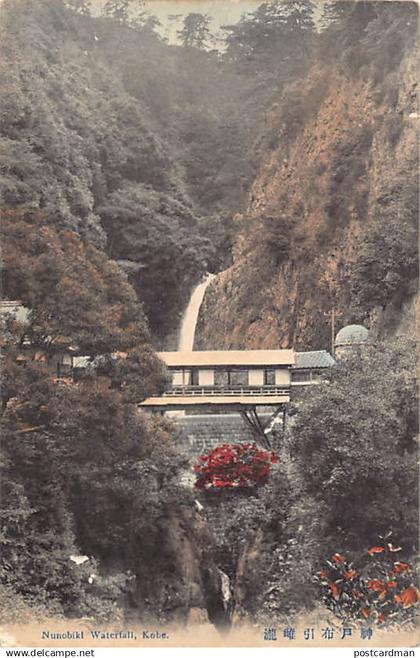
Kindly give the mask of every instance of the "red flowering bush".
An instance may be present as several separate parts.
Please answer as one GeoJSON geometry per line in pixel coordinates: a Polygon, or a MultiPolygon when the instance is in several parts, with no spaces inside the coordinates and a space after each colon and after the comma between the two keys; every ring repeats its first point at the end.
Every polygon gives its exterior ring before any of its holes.
{"type": "Polygon", "coordinates": [[[420,599],[420,592],[415,584],[411,564],[395,559],[402,548],[391,543],[382,542],[386,545],[374,546],[367,551],[368,561],[362,575],[352,562],[348,562],[341,554],[335,553],[326,563],[327,567],[318,573],[316,578],[322,589],[323,600],[327,607],[342,619],[367,621],[371,623],[382,624],[388,621],[400,622],[412,617],[413,607],[420,599]]]}
{"type": "Polygon", "coordinates": [[[192,468],[197,475],[195,487],[199,489],[211,489],[241,487],[249,487],[264,483],[268,476],[271,464],[276,463],[278,459],[274,452],[260,449],[256,444],[243,443],[245,444],[223,444],[213,449],[208,453],[199,457],[198,463],[192,468]]]}

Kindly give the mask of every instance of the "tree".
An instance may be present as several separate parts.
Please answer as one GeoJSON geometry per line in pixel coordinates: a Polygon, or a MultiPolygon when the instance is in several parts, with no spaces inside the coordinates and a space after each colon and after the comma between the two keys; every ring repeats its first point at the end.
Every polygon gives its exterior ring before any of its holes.
{"type": "Polygon", "coordinates": [[[178,35],[184,47],[193,47],[201,49],[205,48],[210,36],[209,26],[211,19],[209,16],[197,13],[189,13],[184,20],[183,28],[177,32],[178,35]]]}
{"type": "Polygon", "coordinates": [[[95,370],[97,375],[109,377],[111,388],[122,392],[123,401],[137,404],[147,397],[160,394],[164,391],[168,377],[165,365],[158,358],[156,354],[145,346],[141,348],[134,348],[125,353],[116,356],[106,355],[98,358],[95,370]]]}
{"type": "Polygon", "coordinates": [[[402,3],[391,5],[385,3],[362,0],[358,1],[347,1],[330,2],[325,5],[321,21],[322,31],[320,40],[322,58],[338,57],[341,61],[342,71],[356,77],[365,67],[369,67],[375,84],[383,81],[384,73],[397,69],[407,47],[412,47],[416,40],[417,22],[417,9],[415,3],[402,3]]]}
{"type": "Polygon", "coordinates": [[[307,55],[315,35],[315,27],[312,16],[314,9],[314,4],[307,0],[294,0],[290,2],[267,2],[262,4],[253,12],[247,14],[234,26],[224,26],[228,33],[226,40],[227,46],[227,57],[239,63],[249,60],[253,61],[257,67],[270,67],[276,64],[278,72],[279,58],[289,58],[298,50],[307,55]]]}
{"type": "MultiPolygon", "coordinates": [[[[64,612],[68,614],[93,614],[86,572],[76,569],[69,556],[81,553],[98,558],[100,569],[117,569],[120,573],[129,570],[141,579],[141,593],[156,584],[156,574],[161,568],[160,551],[169,556],[174,538],[170,525],[182,516],[183,538],[194,543],[198,536],[191,520],[192,496],[178,484],[180,469],[185,467],[185,461],[175,450],[169,425],[159,418],[151,418],[139,413],[134,405],[126,403],[121,390],[111,389],[100,376],[78,384],[59,385],[39,368],[36,378],[24,368],[29,377],[22,380],[18,396],[8,404],[1,420],[2,442],[1,504],[0,508],[2,552],[0,563],[0,582],[36,602],[49,604],[51,612],[64,612]]],[[[172,565],[172,587],[182,589],[184,580],[179,574],[180,564],[172,565]]],[[[137,603],[148,608],[144,593],[137,603]]],[[[178,604],[176,598],[167,604],[175,610],[178,604]]],[[[154,596],[164,596],[158,588],[154,596]]],[[[159,610],[151,610],[155,618],[159,610]]]]}
{"type": "Polygon", "coordinates": [[[336,1],[332,0],[333,1],[326,2],[323,7],[321,20],[320,22],[322,29],[326,29],[334,24],[342,22],[349,16],[354,7],[354,2],[340,0],[336,1]]]}
{"type": "Polygon", "coordinates": [[[103,14],[106,16],[111,17],[120,22],[129,22],[130,14],[135,8],[144,7],[144,0],[107,0],[103,7],[103,14]]]}
{"type": "MultiPolygon", "coordinates": [[[[14,592],[24,594],[28,602],[47,605],[51,612],[74,612],[83,605],[87,581],[70,559],[70,555],[78,553],[72,528],[72,519],[65,507],[61,491],[51,479],[45,484],[45,472],[41,475],[45,485],[42,504],[29,499],[30,495],[22,481],[22,476],[11,475],[10,470],[3,468],[0,483],[1,496],[0,513],[1,524],[0,537],[2,548],[0,563],[0,583],[14,592]],[[50,506],[51,498],[55,498],[54,508],[50,506]],[[47,508],[52,517],[48,519],[47,508]]],[[[38,461],[38,466],[46,468],[48,464],[38,461]]]]}
{"type": "Polygon", "coordinates": [[[148,339],[148,331],[143,313],[134,291],[121,274],[116,264],[111,262],[104,254],[88,243],[84,243],[74,232],[58,230],[48,223],[41,223],[38,214],[24,211],[14,212],[4,212],[3,231],[3,246],[4,254],[2,268],[5,295],[12,299],[18,299],[31,309],[30,322],[22,328],[21,344],[26,336],[33,345],[47,350],[74,346],[83,354],[94,356],[145,344],[148,339]]]}
{"type": "Polygon", "coordinates": [[[350,302],[361,315],[370,313],[377,306],[384,308],[393,304],[397,309],[414,294],[417,286],[418,272],[418,258],[417,241],[418,233],[416,225],[398,216],[380,218],[375,218],[366,225],[364,231],[358,239],[354,259],[347,267],[348,287],[350,302]]]}
{"type": "Polygon", "coordinates": [[[139,12],[130,22],[131,27],[135,28],[140,31],[148,34],[160,39],[157,29],[159,27],[162,25],[160,20],[154,15],[147,14],[146,12],[139,12]]]}
{"type": "MultiPolygon", "coordinates": [[[[79,553],[74,533],[72,513],[68,509],[56,463],[57,453],[51,433],[51,401],[54,397],[54,388],[47,371],[39,364],[34,363],[20,366],[13,399],[9,399],[1,420],[2,434],[2,451],[0,484],[1,490],[0,500],[1,536],[2,550],[0,564],[0,583],[18,593],[24,593],[29,601],[46,604],[52,612],[74,612],[83,602],[87,583],[70,559],[70,554],[79,553]]],[[[10,354],[6,349],[3,359],[6,381],[10,376],[10,354]]]]}
{"type": "Polygon", "coordinates": [[[319,505],[319,516],[325,524],[324,550],[360,550],[391,529],[403,545],[412,551],[417,539],[417,476],[415,458],[418,423],[417,395],[415,376],[415,349],[412,340],[401,339],[392,344],[380,344],[341,362],[332,374],[331,381],[315,387],[301,404],[290,432],[289,451],[300,472],[307,494],[319,505]]]}

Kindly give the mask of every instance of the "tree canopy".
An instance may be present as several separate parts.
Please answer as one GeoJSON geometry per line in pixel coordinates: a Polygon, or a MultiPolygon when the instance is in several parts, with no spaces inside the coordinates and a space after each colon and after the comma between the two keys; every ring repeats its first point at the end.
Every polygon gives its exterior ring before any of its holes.
{"type": "Polygon", "coordinates": [[[273,66],[280,67],[284,66],[283,60],[289,59],[297,55],[298,49],[304,56],[313,43],[315,34],[315,27],[312,15],[315,5],[308,0],[294,0],[290,2],[266,2],[259,5],[255,11],[244,15],[237,25],[224,27],[227,33],[227,56],[238,63],[250,61],[259,69],[264,68],[270,70],[273,66]]]}
{"type": "Polygon", "coordinates": [[[190,13],[184,18],[183,28],[178,31],[178,35],[184,47],[190,47],[203,48],[207,45],[210,35],[209,25],[211,21],[209,16],[198,13],[190,13]]]}
{"type": "MultiPolygon", "coordinates": [[[[1,508],[3,550],[0,565],[1,582],[38,604],[46,603],[51,611],[80,615],[106,613],[106,593],[89,585],[86,571],[76,568],[69,556],[81,553],[96,557],[96,563],[90,563],[90,573],[119,573],[122,580],[125,572],[141,573],[142,583],[146,582],[157,565],[150,561],[150,552],[160,539],[156,523],[159,515],[174,513],[170,508],[174,495],[180,507],[190,505],[188,495],[179,488],[176,480],[184,460],[176,454],[168,428],[162,421],[139,415],[134,406],[125,402],[120,390],[109,388],[99,376],[77,384],[56,384],[42,365],[24,367],[15,398],[9,402],[2,418],[2,485],[1,508]]],[[[115,597],[109,615],[118,613],[115,597]]]]}
{"type": "Polygon", "coordinates": [[[392,344],[380,344],[339,363],[329,382],[314,388],[301,404],[290,431],[289,451],[292,458],[299,468],[307,494],[316,501],[327,523],[327,537],[341,550],[360,549],[391,529],[408,550],[417,543],[417,523],[416,504],[418,488],[415,458],[417,448],[418,418],[415,366],[415,347],[412,340],[401,339],[392,344]]]}
{"type": "Polygon", "coordinates": [[[83,241],[72,231],[56,229],[53,221],[40,223],[39,214],[31,212],[16,213],[11,211],[4,214],[3,227],[3,241],[4,255],[2,269],[4,292],[10,299],[18,299],[31,310],[29,325],[22,327],[21,343],[26,336],[33,345],[51,349],[74,347],[79,353],[91,356],[126,349],[146,343],[149,338],[147,325],[142,308],[133,290],[120,272],[118,266],[92,245],[83,241]]]}

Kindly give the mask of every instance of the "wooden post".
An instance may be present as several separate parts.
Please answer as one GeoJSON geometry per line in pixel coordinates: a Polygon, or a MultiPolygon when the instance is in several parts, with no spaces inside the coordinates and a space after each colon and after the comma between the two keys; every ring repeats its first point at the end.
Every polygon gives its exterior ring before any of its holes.
{"type": "Polygon", "coordinates": [[[324,316],[329,317],[331,320],[331,353],[334,358],[335,356],[335,332],[336,318],[342,315],[342,313],[341,312],[337,312],[333,306],[331,310],[331,311],[324,313],[324,316]]]}

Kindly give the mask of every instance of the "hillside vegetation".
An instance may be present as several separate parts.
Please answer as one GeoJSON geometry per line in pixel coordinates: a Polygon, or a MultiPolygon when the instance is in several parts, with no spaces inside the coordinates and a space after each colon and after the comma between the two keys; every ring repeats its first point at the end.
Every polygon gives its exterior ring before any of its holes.
{"type": "Polygon", "coordinates": [[[412,304],[417,282],[417,180],[418,162],[417,125],[418,121],[416,63],[417,6],[410,3],[359,2],[333,3],[325,17],[326,26],[317,39],[309,72],[278,94],[267,111],[257,147],[262,159],[249,195],[248,209],[235,217],[234,264],[218,276],[206,296],[197,346],[211,348],[277,347],[324,348],[329,346],[330,323],[326,315],[334,308],[339,315],[339,327],[352,322],[365,323],[379,335],[389,335],[401,327],[408,332],[414,320],[412,304]]]}
{"type": "MultiPolygon", "coordinates": [[[[210,50],[208,19],[195,13],[185,19],[178,45],[169,45],[158,35],[154,18],[130,13],[135,0],[107,0],[102,16],[91,16],[87,0],[3,0],[0,6],[0,181],[2,232],[2,293],[7,300],[19,300],[29,309],[27,324],[9,318],[2,322],[0,572],[1,621],[8,622],[27,616],[86,617],[102,622],[138,621],[183,622],[199,619],[221,626],[245,618],[254,622],[278,620],[320,604],[312,577],[330,551],[349,552],[368,563],[366,549],[392,529],[404,560],[413,560],[417,539],[417,477],[414,460],[418,422],[413,342],[405,340],[371,345],[359,357],[341,364],[292,411],[288,433],[274,433],[271,475],[246,491],[230,491],[220,539],[211,534],[202,508],[181,478],[190,466],[178,448],[175,426],[160,416],[148,416],[138,410],[140,400],[164,390],[167,374],[154,349],[175,346],[180,317],[194,285],[207,270],[217,274],[205,295],[196,346],[207,348],[327,348],[331,337],[328,314],[334,309],[341,324],[364,322],[378,338],[413,332],[412,318],[417,279],[417,163],[416,49],[417,5],[409,2],[342,2],[326,4],[321,24],[308,0],[263,3],[224,30],[223,48],[210,50]],[[83,374],[59,378],[50,364],[57,355],[86,357],[83,374]],[[226,604],[226,573],[233,596],[226,604]]],[[[419,596],[408,561],[397,592],[419,596]]],[[[408,621],[413,610],[402,607],[408,621]]]]}
{"type": "MultiPolygon", "coordinates": [[[[172,428],[164,421],[140,416],[135,405],[146,396],[161,391],[167,376],[150,343],[158,343],[176,321],[194,278],[199,276],[212,252],[201,232],[200,217],[173,161],[168,144],[152,120],[153,108],[126,92],[122,75],[110,64],[119,38],[129,46],[130,36],[145,45],[137,32],[111,17],[95,19],[75,12],[57,0],[3,2],[1,8],[1,138],[2,292],[7,299],[18,299],[30,310],[29,323],[5,322],[2,337],[1,556],[0,568],[2,621],[13,622],[27,607],[33,615],[91,616],[104,622],[125,616],[185,620],[191,608],[208,609],[212,619],[221,603],[220,578],[208,548],[208,530],[197,516],[192,497],[178,482],[186,463],[175,447],[172,428]],[[70,349],[91,359],[101,358],[79,382],[54,379],[48,364],[50,356],[70,349]],[[83,567],[70,557],[82,554],[90,557],[83,567]]],[[[158,37],[143,35],[146,42],[159,49],[158,37]]]]}
{"type": "MultiPolygon", "coordinates": [[[[157,108],[162,106],[161,90],[172,91],[166,83],[173,73],[172,52],[151,31],[132,28],[111,18],[93,18],[75,13],[56,0],[20,0],[2,3],[1,68],[2,95],[0,105],[1,127],[1,194],[5,208],[33,208],[39,210],[38,222],[53,216],[55,228],[70,230],[108,254],[128,276],[145,308],[156,342],[177,325],[178,315],[187,299],[191,285],[206,269],[213,252],[205,236],[205,222],[202,209],[189,191],[174,132],[170,109],[162,118],[157,108]]],[[[19,294],[19,290],[9,290],[6,285],[5,294],[19,294]]]]}

